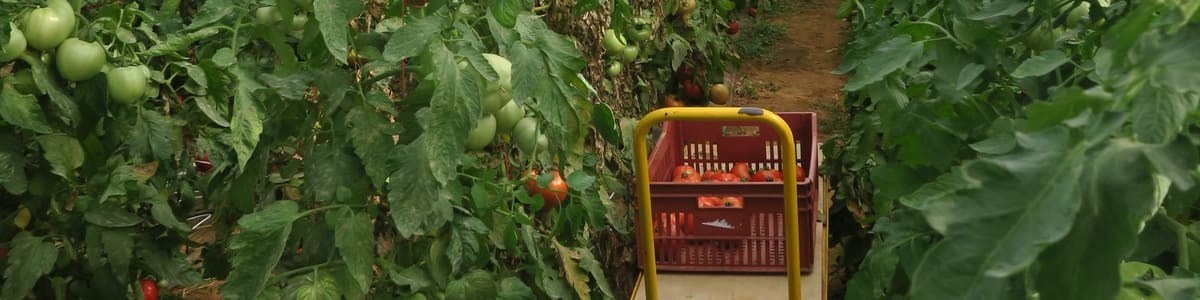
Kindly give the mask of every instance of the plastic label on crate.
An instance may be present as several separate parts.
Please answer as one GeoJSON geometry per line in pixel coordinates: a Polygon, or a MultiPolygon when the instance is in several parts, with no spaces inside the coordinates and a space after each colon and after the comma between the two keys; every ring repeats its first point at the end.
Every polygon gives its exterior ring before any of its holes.
{"type": "Polygon", "coordinates": [[[742,214],[731,214],[718,211],[704,211],[695,213],[695,236],[748,236],[750,233],[750,227],[747,223],[746,216],[742,214]]]}
{"type": "Polygon", "coordinates": [[[698,208],[709,209],[739,209],[743,208],[744,200],[742,196],[699,196],[697,199],[698,208]]]}
{"type": "Polygon", "coordinates": [[[722,133],[721,131],[722,136],[727,137],[755,137],[760,136],[760,126],[721,126],[722,133]]]}

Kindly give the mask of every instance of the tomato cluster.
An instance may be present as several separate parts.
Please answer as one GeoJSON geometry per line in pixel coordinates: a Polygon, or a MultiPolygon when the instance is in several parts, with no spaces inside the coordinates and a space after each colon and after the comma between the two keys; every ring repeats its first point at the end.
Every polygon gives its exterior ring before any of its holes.
{"type": "MultiPolygon", "coordinates": [[[[728,172],[723,172],[716,170],[709,170],[701,173],[691,166],[683,165],[674,168],[672,182],[783,182],[783,176],[780,170],[766,168],[752,171],[748,163],[742,162],[738,162],[731,167],[728,172]]],[[[797,165],[796,181],[802,181],[805,177],[806,172],[803,166],[797,165]]]]}
{"type": "MultiPolygon", "coordinates": [[[[110,66],[105,47],[94,41],[86,41],[73,36],[76,30],[76,11],[67,0],[49,0],[47,6],[31,10],[26,16],[20,26],[12,25],[8,41],[0,49],[0,62],[6,62],[21,58],[30,63],[52,62],[59,76],[63,79],[76,82],[90,80],[102,72],[106,74],[109,99],[121,104],[132,104],[145,97],[148,84],[149,71],[144,65],[110,66]],[[42,56],[35,53],[26,53],[27,50],[44,52],[51,55],[42,56]]],[[[37,89],[18,91],[27,94],[38,93],[37,89]]],[[[5,80],[9,83],[16,83],[12,80],[5,80]]],[[[15,72],[19,74],[24,71],[19,70],[15,72]]]]}

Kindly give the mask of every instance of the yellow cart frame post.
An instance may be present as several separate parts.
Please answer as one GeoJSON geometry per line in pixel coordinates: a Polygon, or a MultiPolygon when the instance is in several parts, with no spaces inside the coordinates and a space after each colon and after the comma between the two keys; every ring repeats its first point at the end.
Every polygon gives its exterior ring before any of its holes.
{"type": "Polygon", "coordinates": [[[647,114],[639,121],[634,134],[635,167],[639,200],[639,215],[638,228],[643,249],[644,277],[646,300],[658,300],[658,292],[653,230],[651,222],[652,216],[649,185],[648,156],[646,136],[652,126],[668,120],[715,120],[756,121],[766,123],[774,128],[778,134],[782,159],[781,163],[784,192],[784,212],[785,219],[787,280],[789,299],[797,300],[801,299],[801,276],[799,234],[798,206],[796,180],[796,152],[793,133],[787,123],[777,114],[760,108],[746,107],[736,108],[681,107],[658,109],[647,114]]]}

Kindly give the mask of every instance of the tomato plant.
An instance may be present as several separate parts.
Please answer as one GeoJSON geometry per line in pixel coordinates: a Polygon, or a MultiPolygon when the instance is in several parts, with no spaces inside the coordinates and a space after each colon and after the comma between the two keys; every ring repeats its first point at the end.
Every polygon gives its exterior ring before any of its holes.
{"type": "Polygon", "coordinates": [[[1200,224],[1195,204],[1200,115],[1193,113],[1200,104],[1200,80],[1190,71],[1200,53],[1192,50],[1200,34],[1195,7],[1172,1],[1022,1],[893,3],[844,1],[840,14],[851,19],[851,37],[837,72],[848,75],[844,105],[852,114],[848,129],[825,140],[822,173],[837,191],[830,223],[847,225],[831,229],[831,239],[870,247],[863,256],[846,258],[858,269],[847,284],[847,299],[1111,299],[1128,296],[1169,298],[1175,291],[1161,284],[1180,280],[1187,289],[1196,287],[1195,239],[1190,228],[1200,224]]]}

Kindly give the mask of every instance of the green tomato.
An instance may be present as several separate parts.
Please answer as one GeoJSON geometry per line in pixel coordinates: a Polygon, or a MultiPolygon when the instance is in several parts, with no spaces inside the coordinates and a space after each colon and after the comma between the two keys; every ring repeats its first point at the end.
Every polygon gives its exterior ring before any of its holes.
{"type": "Polygon", "coordinates": [[[8,43],[1,47],[0,48],[0,62],[5,62],[13,60],[20,56],[25,50],[28,42],[22,33],[14,24],[11,29],[8,43]]]}
{"type": "Polygon", "coordinates": [[[1066,20],[1066,24],[1071,27],[1075,27],[1083,22],[1089,17],[1091,3],[1087,2],[1081,2],[1078,6],[1071,10],[1066,20]]]}
{"type": "Polygon", "coordinates": [[[546,135],[544,134],[539,134],[537,139],[538,149],[548,149],[548,139],[546,135]]]}
{"type": "Polygon", "coordinates": [[[308,16],[305,14],[298,14],[293,17],[290,29],[293,31],[300,31],[304,30],[308,21],[308,16]]]}
{"type": "Polygon", "coordinates": [[[29,46],[42,51],[53,49],[61,44],[71,34],[74,29],[75,23],[75,17],[69,5],[65,1],[57,0],[61,2],[51,1],[49,6],[35,9],[29,13],[24,22],[23,31],[29,46]]]}
{"type": "Polygon", "coordinates": [[[603,43],[605,49],[611,53],[615,54],[622,53],[626,45],[625,44],[615,31],[611,29],[607,29],[604,34],[603,43]]]}
{"type": "Polygon", "coordinates": [[[111,100],[124,104],[132,104],[144,98],[148,83],[146,74],[148,70],[143,66],[128,66],[110,69],[106,75],[109,95],[111,100]]]}
{"type": "Polygon", "coordinates": [[[511,92],[512,88],[511,83],[511,62],[500,56],[492,54],[483,54],[498,75],[498,80],[488,83],[485,92],[482,103],[482,109],[485,114],[493,114],[497,112],[511,101],[512,96],[511,92]]]}
{"type": "Polygon", "coordinates": [[[625,48],[623,52],[623,60],[625,63],[629,63],[637,59],[639,52],[639,47],[631,45],[625,48]]]}
{"type": "Polygon", "coordinates": [[[498,111],[496,115],[497,123],[497,131],[500,133],[508,133],[512,132],[513,128],[525,115],[525,109],[514,101],[511,101],[498,111]]]}
{"type": "Polygon", "coordinates": [[[652,35],[652,31],[649,27],[638,30],[637,29],[634,33],[634,40],[640,42],[644,42],[650,39],[652,35]]]}
{"type": "Polygon", "coordinates": [[[479,119],[475,127],[469,132],[468,139],[466,146],[468,150],[476,151],[481,150],[491,142],[495,138],[497,121],[493,115],[489,114],[483,118],[479,119]]]}
{"type": "Polygon", "coordinates": [[[532,117],[526,117],[517,123],[512,130],[512,136],[518,147],[523,152],[529,154],[533,153],[539,135],[538,128],[538,123],[536,119],[532,117]]]}
{"type": "Polygon", "coordinates": [[[621,62],[617,61],[612,61],[607,69],[607,74],[611,77],[619,76],[622,71],[622,66],[621,62]]]}
{"type": "Polygon", "coordinates": [[[1046,26],[1040,26],[1027,35],[1023,40],[1025,45],[1029,48],[1035,51],[1046,51],[1054,48],[1057,38],[1053,30],[1046,26]]]}
{"type": "Polygon", "coordinates": [[[76,38],[71,38],[66,40],[58,47],[55,64],[61,76],[67,80],[76,81],[81,81],[89,79],[98,74],[106,63],[106,56],[104,48],[100,44],[93,42],[85,42],[76,38]]]}
{"type": "Polygon", "coordinates": [[[282,21],[282,16],[279,12],[276,6],[263,6],[265,7],[260,7],[255,10],[255,19],[258,24],[263,25],[269,25],[277,23],[282,21]]]}

